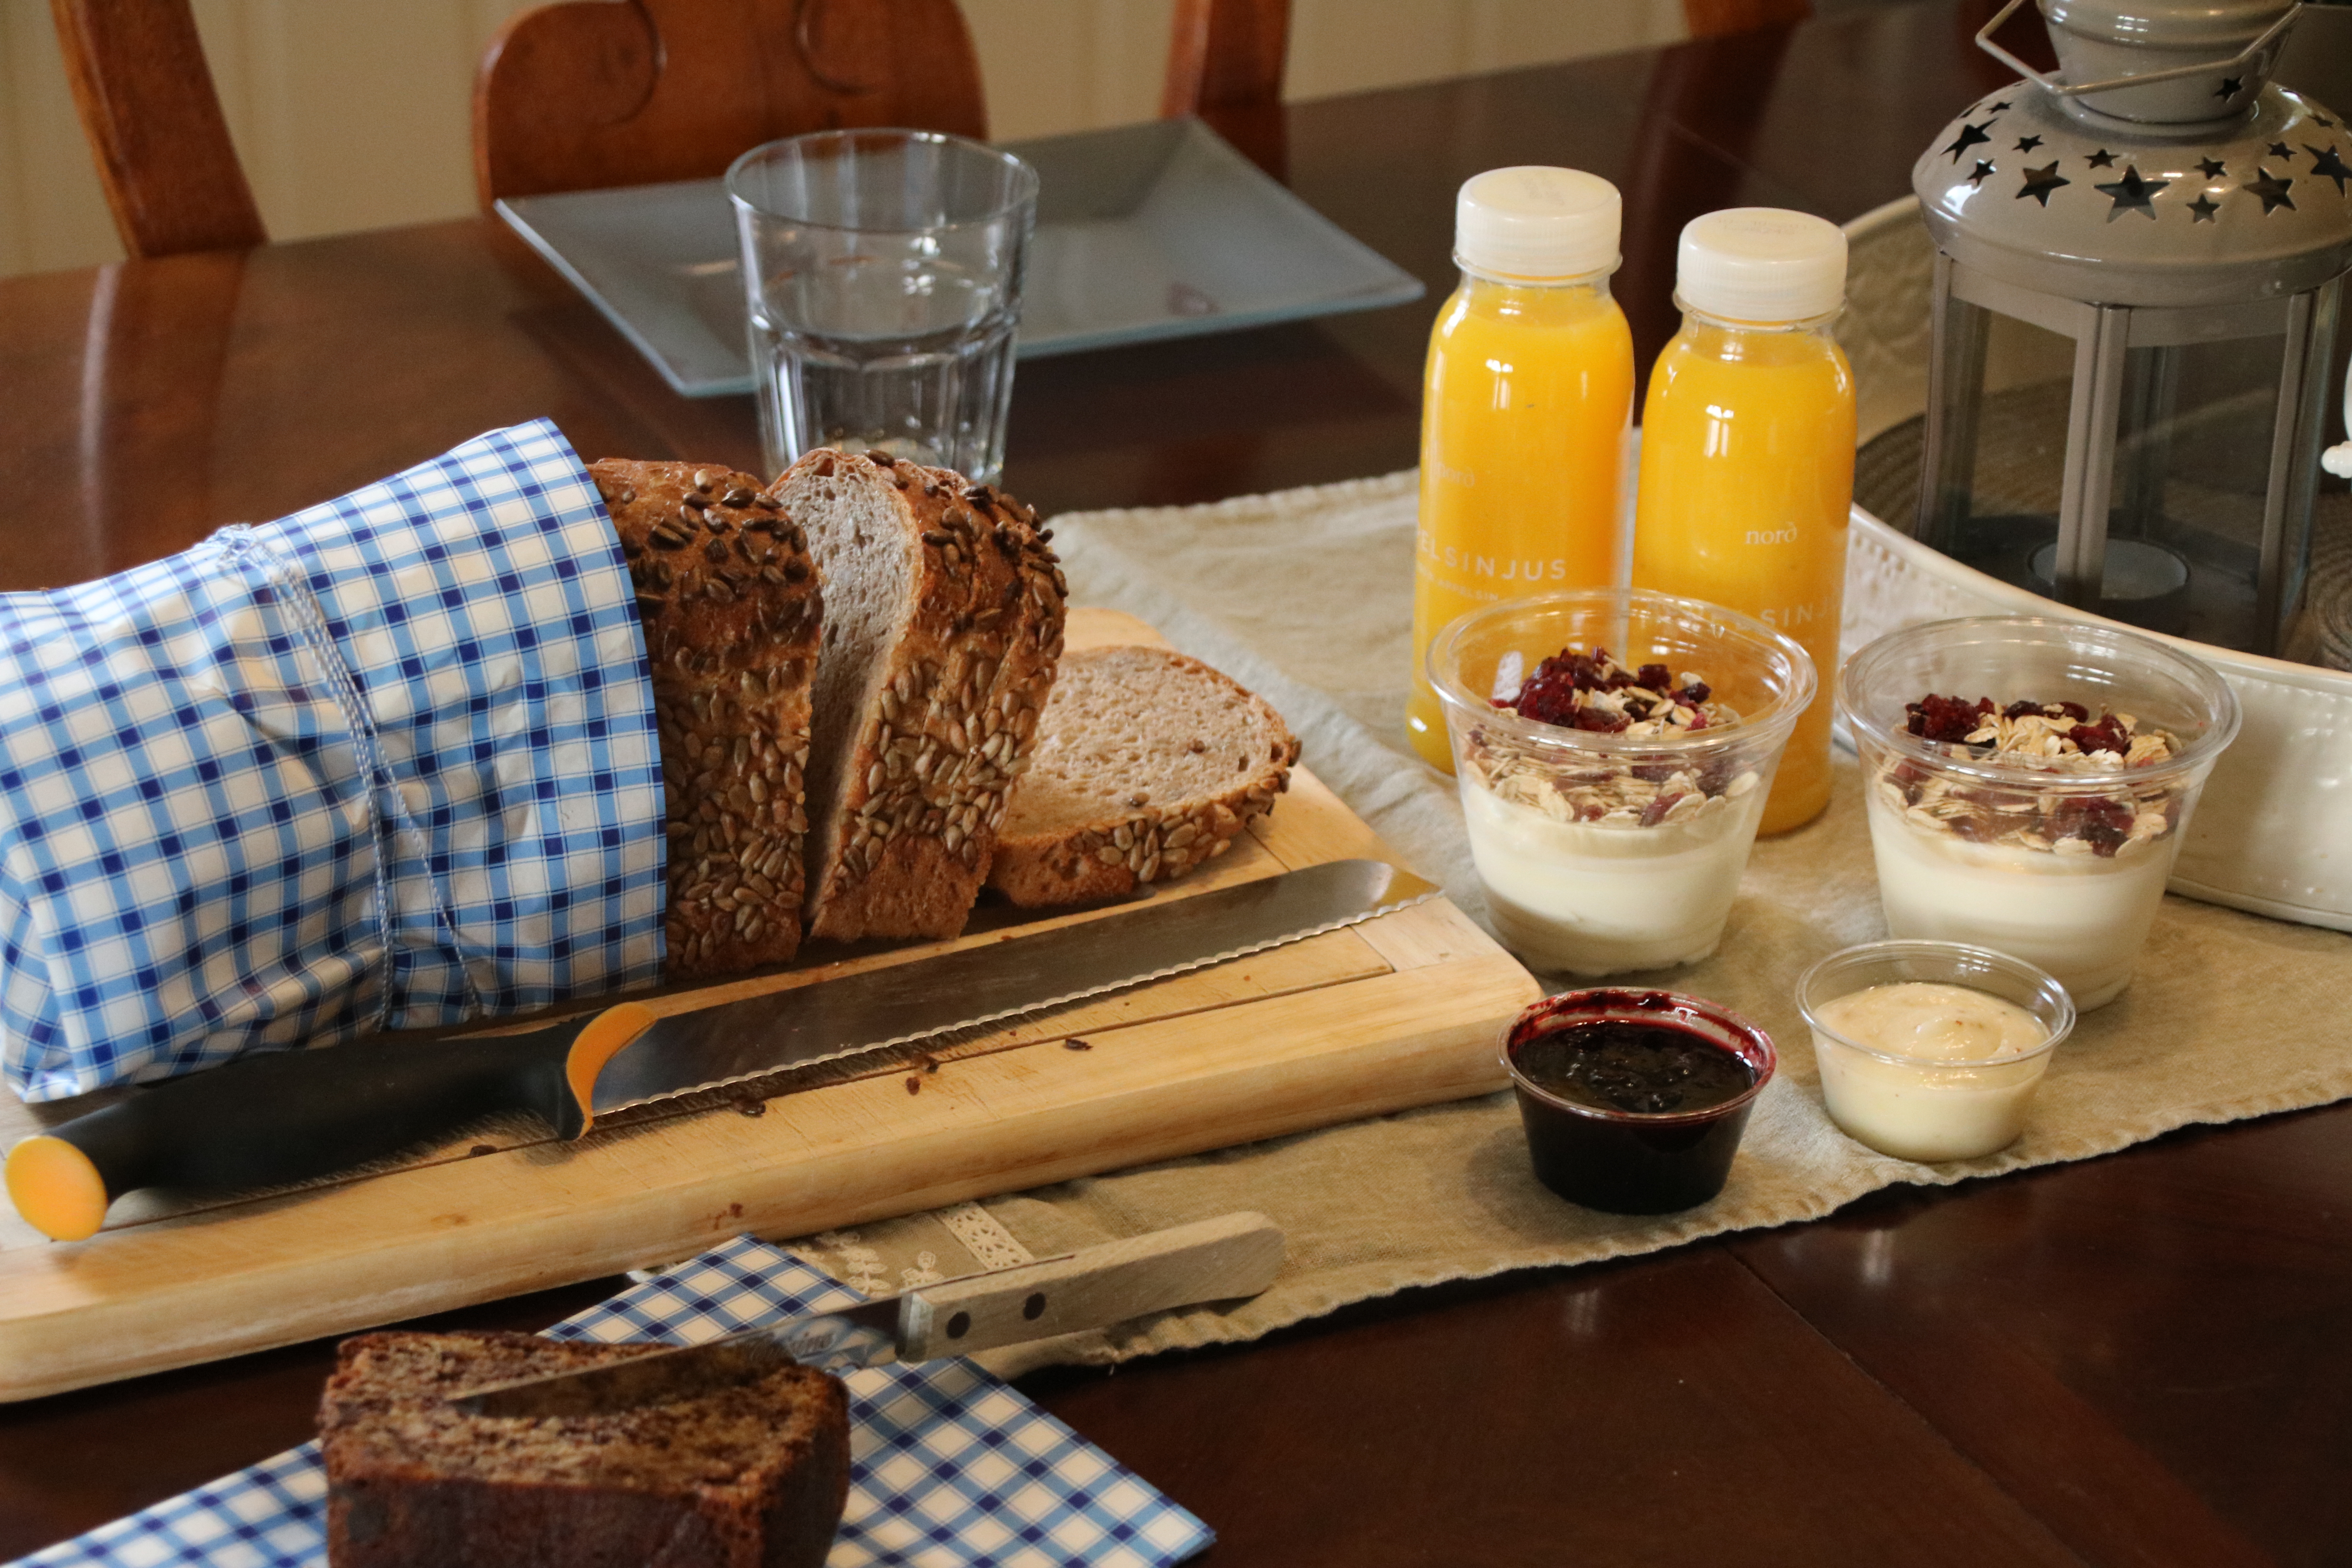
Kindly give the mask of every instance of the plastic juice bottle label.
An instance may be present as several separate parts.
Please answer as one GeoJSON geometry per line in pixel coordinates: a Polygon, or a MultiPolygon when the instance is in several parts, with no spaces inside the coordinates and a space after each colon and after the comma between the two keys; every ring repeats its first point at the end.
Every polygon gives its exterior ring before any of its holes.
{"type": "Polygon", "coordinates": [[[1833,341],[1817,331],[1736,331],[1693,321],[1662,353],[1645,400],[1633,584],[1707,601],[1755,616],[1797,641],[1813,659],[1820,684],[1815,699],[1799,720],[1779,767],[1759,830],[1769,833],[1800,826],[1826,806],[1830,787],[1829,729],[1837,658],[1854,457],[1855,417],[1851,370],[1833,341]]]}
{"type": "Polygon", "coordinates": [[[1602,289],[1591,286],[1515,286],[1473,279],[1450,299],[1433,329],[1424,389],[1420,511],[1416,551],[1409,737],[1423,758],[1450,773],[1454,763],[1442,707],[1427,680],[1423,660],[1433,635],[1457,616],[1498,600],[1559,589],[1612,584],[1620,575],[1619,516],[1633,376],[1630,333],[1622,312],[1602,289]]]}

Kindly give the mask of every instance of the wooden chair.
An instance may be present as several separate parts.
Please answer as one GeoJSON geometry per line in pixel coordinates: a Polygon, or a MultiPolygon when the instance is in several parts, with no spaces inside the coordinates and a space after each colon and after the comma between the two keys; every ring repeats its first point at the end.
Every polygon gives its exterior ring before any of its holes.
{"type": "MultiPolygon", "coordinates": [[[[977,58],[955,0],[566,0],[515,17],[488,47],[477,79],[473,124],[478,194],[484,207],[499,197],[715,175],[751,145],[818,129],[898,124],[985,139],[987,123],[977,58]]],[[[1287,34],[1288,0],[1178,0],[1161,113],[1199,113],[1242,142],[1254,157],[1279,159],[1279,95],[1287,34]]]]}
{"type": "Polygon", "coordinates": [[[1684,0],[1684,10],[1691,38],[1701,40],[1793,24],[1809,18],[1813,12],[1810,0],[1684,0]]]}
{"type": "Polygon", "coordinates": [[[122,244],[133,258],[258,246],[268,237],[229,136],[186,0],[50,0],[69,81],[122,244]]]}

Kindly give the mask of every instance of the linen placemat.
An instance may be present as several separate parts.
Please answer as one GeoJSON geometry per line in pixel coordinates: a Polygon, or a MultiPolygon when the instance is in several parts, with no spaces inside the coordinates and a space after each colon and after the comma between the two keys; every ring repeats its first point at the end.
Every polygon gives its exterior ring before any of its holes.
{"type": "MultiPolygon", "coordinates": [[[[1924,1166],[1878,1154],[1840,1133],[1822,1110],[1811,1044],[1790,994],[1797,974],[1827,952],[1885,936],[1855,763],[1840,753],[1832,808],[1806,828],[1757,844],[1718,953],[1695,967],[1639,977],[1717,999],[1767,1028],[1780,1049],[1780,1070],[1758,1104],[1726,1192],[1707,1205],[1661,1219],[1610,1216],[1568,1205],[1534,1182],[1507,1092],[989,1199],[987,1214],[1039,1255],[1247,1207],[1265,1211],[1286,1228],[1289,1257],[1271,1290],[1233,1310],[1172,1312],[1123,1330],[996,1352],[990,1364],[1009,1372],[1054,1362],[1108,1363],[1163,1349],[1237,1341],[1403,1288],[1654,1250],[1712,1235],[1819,1217],[1872,1190],[1900,1183],[1940,1184],[2109,1152],[2176,1128],[2313,1106],[2352,1095],[2352,1012],[2313,1001],[2352,991],[2352,937],[2168,896],[2125,996],[2087,1016],[2057,1053],[2021,1141],[1987,1159],[1924,1166]]],[[[1486,921],[1453,783],[1418,762],[1402,743],[1416,488],[1412,473],[1191,508],[1066,515],[1053,521],[1076,601],[1124,609],[1269,698],[1303,739],[1306,764],[1473,918],[1486,921]]],[[[919,1215],[807,1239],[812,1255],[883,1280],[923,1253],[965,1268],[971,1216],[919,1215]]]]}
{"type": "MultiPolygon", "coordinates": [[[[1022,1395],[965,1360],[873,1368],[849,1374],[852,1467],[848,1502],[826,1568],[1165,1568],[1203,1550],[1214,1538],[1203,1523],[1022,1395]]],[[[314,1442],[21,1560],[16,1568],[323,1568],[326,1479],[314,1442]]],[[[785,1251],[746,1237],[668,1269],[548,1331],[553,1339],[697,1343],[793,1312],[835,1309],[865,1298],[785,1251]]]]}

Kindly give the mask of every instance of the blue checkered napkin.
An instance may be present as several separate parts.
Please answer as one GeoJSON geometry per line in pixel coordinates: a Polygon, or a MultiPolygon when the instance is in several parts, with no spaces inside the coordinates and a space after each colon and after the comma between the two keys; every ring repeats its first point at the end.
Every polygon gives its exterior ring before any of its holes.
{"type": "MultiPolygon", "coordinates": [[[[1165,1568],[1206,1549],[1213,1536],[1202,1522],[1010,1388],[963,1361],[880,1368],[850,1374],[853,1473],[846,1510],[827,1568],[1165,1568]]],[[[20,1568],[320,1568],[324,1556],[325,1477],[315,1445],[309,1445],[21,1561],[20,1568]]],[[[551,1337],[610,1342],[647,1339],[697,1343],[781,1315],[846,1304],[863,1298],[782,1250],[742,1237],[550,1330],[551,1337]]]]}
{"type": "Polygon", "coordinates": [[[17,1095],[36,1101],[188,1071],[248,1049],[509,1014],[657,978],[664,898],[661,786],[649,675],[619,543],[587,473],[554,426],[544,421],[490,433],[406,472],[273,523],[227,528],[181,555],[71,589],[0,595],[0,1072],[17,1095]]]}

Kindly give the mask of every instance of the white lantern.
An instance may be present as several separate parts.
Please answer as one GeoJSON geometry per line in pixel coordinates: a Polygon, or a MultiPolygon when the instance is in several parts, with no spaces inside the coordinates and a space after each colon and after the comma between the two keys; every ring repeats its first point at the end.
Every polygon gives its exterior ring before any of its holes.
{"type": "Polygon", "coordinates": [[[2220,647],[2310,658],[2301,616],[2343,273],[2352,266],[2352,134],[2332,111],[2266,80],[2294,7],[2267,0],[2042,0],[2063,67],[2058,79],[2031,71],[1989,41],[2015,1],[1979,38],[2028,78],[1970,106],[1916,163],[1913,181],[1935,246],[1934,331],[1916,536],[1960,562],[2068,605],[2220,647]]]}

